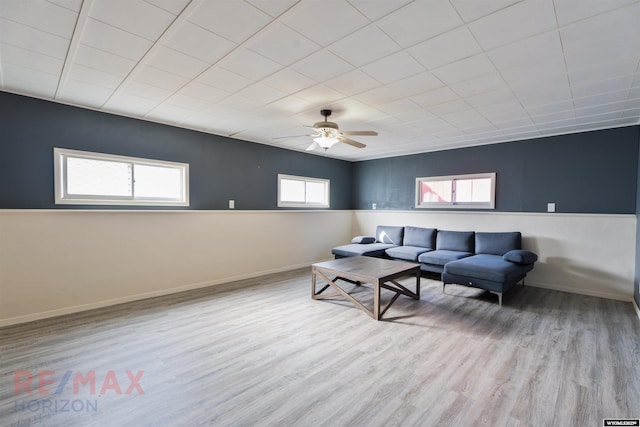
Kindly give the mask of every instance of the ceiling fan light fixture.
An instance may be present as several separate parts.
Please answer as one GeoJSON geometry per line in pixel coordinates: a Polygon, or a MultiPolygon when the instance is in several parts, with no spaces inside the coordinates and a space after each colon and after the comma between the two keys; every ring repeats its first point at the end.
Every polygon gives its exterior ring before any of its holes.
{"type": "Polygon", "coordinates": [[[338,142],[340,142],[338,138],[322,135],[324,136],[320,136],[313,139],[319,146],[325,149],[325,150],[331,147],[338,142]]]}

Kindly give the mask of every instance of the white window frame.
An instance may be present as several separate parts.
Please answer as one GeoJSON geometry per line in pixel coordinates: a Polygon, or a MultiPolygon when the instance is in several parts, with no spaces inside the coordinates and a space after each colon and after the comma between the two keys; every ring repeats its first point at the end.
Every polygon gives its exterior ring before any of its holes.
{"type": "Polygon", "coordinates": [[[328,179],[306,177],[282,174],[278,174],[277,178],[278,180],[278,200],[277,207],[314,208],[330,208],[330,180],[328,179]],[[325,195],[323,203],[301,202],[297,202],[283,201],[281,191],[281,183],[283,179],[297,181],[319,183],[323,184],[325,187],[325,195]]]}
{"type": "Polygon", "coordinates": [[[415,193],[415,208],[458,209],[495,209],[495,194],[496,172],[486,173],[442,176],[424,177],[416,178],[415,193]],[[481,179],[484,178],[491,178],[491,190],[489,202],[458,202],[456,199],[456,181],[474,179],[481,179]],[[452,202],[421,202],[421,183],[425,182],[442,181],[448,180],[452,181],[452,202]]]}
{"type": "MultiPolygon", "coordinates": [[[[54,148],[54,170],[55,204],[84,205],[128,205],[151,206],[189,206],[189,164],[183,163],[124,156],[58,148],[54,148]],[[133,165],[140,165],[173,168],[180,171],[182,191],[179,198],[143,198],[135,195],[135,189],[131,196],[85,195],[79,195],[69,194],[67,190],[67,158],[77,158],[126,163],[133,165]]],[[[135,176],[132,183],[135,188],[135,176]]]]}

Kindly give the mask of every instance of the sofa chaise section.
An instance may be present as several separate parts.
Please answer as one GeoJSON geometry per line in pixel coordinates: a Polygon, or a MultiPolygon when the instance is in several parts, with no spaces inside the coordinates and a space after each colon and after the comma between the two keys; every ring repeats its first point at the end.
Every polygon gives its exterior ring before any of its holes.
{"type": "Polygon", "coordinates": [[[499,304],[502,305],[502,294],[510,289],[525,278],[527,273],[532,270],[537,257],[533,252],[521,250],[521,233],[517,232],[487,233],[476,232],[475,237],[475,255],[452,261],[447,263],[442,274],[443,292],[447,284],[457,284],[484,289],[498,296],[499,304]]]}
{"type": "Polygon", "coordinates": [[[405,227],[399,226],[378,226],[376,229],[376,236],[358,236],[353,239],[351,244],[339,246],[332,249],[332,253],[335,258],[340,258],[354,256],[367,256],[383,258],[388,258],[386,250],[394,247],[403,245],[404,231],[405,227]]]}

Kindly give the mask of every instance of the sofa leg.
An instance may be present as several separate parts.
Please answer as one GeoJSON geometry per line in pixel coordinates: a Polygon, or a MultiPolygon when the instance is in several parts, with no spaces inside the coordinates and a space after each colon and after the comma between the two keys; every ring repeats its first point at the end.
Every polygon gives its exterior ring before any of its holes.
{"type": "Polygon", "coordinates": [[[502,297],[503,293],[499,292],[491,291],[489,292],[498,296],[499,306],[502,306],[502,297]]]}
{"type": "Polygon", "coordinates": [[[443,282],[442,291],[443,294],[446,294],[445,289],[446,283],[443,282]]]}

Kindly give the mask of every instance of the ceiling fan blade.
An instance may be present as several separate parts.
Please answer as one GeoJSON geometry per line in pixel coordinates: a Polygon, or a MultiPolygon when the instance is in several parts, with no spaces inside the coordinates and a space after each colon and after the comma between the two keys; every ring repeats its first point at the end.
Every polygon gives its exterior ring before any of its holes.
{"type": "Polygon", "coordinates": [[[339,139],[341,143],[342,142],[355,147],[358,148],[362,148],[366,147],[366,145],[357,141],[348,138],[342,137],[339,139]]]}
{"type": "Polygon", "coordinates": [[[378,134],[377,132],[373,131],[342,131],[341,133],[345,135],[351,135],[370,136],[377,136],[378,134]]]}
{"type": "Polygon", "coordinates": [[[320,148],[320,145],[316,142],[315,141],[304,151],[312,151],[318,148],[320,148]]]}
{"type": "Polygon", "coordinates": [[[306,137],[311,136],[315,136],[310,134],[305,134],[303,135],[297,135],[289,136],[275,137],[271,139],[273,140],[286,139],[291,138],[306,137]]]}

